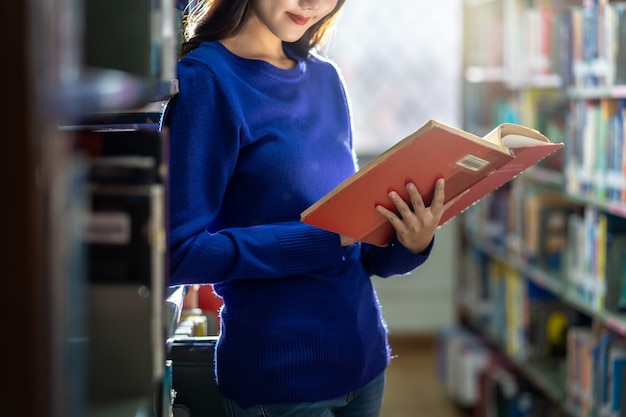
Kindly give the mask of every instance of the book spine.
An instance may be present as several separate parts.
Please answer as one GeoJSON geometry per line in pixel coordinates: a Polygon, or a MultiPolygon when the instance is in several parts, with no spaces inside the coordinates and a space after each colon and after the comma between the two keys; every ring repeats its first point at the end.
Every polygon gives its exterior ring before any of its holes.
{"type": "Polygon", "coordinates": [[[595,358],[594,354],[595,344],[594,337],[591,331],[588,327],[571,327],[567,333],[568,346],[567,367],[567,394],[568,404],[579,411],[580,415],[589,416],[595,407],[593,394],[594,390],[593,381],[593,375],[595,363],[595,358]]]}
{"type": "Polygon", "coordinates": [[[615,11],[615,51],[615,84],[620,85],[626,85],[626,3],[618,3],[614,5],[615,11]]]}
{"type": "Polygon", "coordinates": [[[626,349],[621,346],[619,347],[615,346],[610,349],[609,354],[608,391],[609,391],[608,406],[608,415],[617,417],[622,407],[622,386],[624,383],[624,371],[626,368],[626,349]]]}
{"type": "Polygon", "coordinates": [[[596,261],[594,274],[596,279],[596,288],[595,295],[592,306],[597,309],[603,309],[605,305],[606,289],[606,264],[607,248],[608,222],[606,214],[602,213],[598,216],[597,233],[596,250],[595,257],[596,261]]]}

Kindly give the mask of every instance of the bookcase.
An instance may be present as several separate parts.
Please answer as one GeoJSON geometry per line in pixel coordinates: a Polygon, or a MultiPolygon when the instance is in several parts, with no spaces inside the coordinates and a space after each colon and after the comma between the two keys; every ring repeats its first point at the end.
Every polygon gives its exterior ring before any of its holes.
{"type": "Polygon", "coordinates": [[[626,122],[626,1],[596,0],[464,0],[464,50],[463,105],[464,129],[481,135],[501,122],[514,122],[537,128],[554,142],[564,142],[564,148],[471,207],[460,217],[461,262],[455,288],[455,299],[459,328],[442,336],[448,343],[456,337],[455,346],[464,344],[480,359],[473,374],[477,393],[465,403],[476,407],[477,416],[489,409],[498,416],[617,416],[626,414],[624,372],[626,337],[626,122]],[[512,390],[508,380],[517,382],[512,390]]]}
{"type": "Polygon", "coordinates": [[[3,214],[2,235],[10,249],[3,258],[3,275],[6,279],[5,335],[12,378],[7,413],[14,415],[47,416],[167,415],[166,362],[163,351],[166,337],[164,191],[162,148],[166,136],[157,130],[159,103],[175,92],[174,73],[178,41],[176,8],[173,0],[36,0],[28,2],[7,2],[1,31],[5,44],[8,95],[2,113],[3,139],[0,153],[3,187],[11,203],[3,214]],[[112,136],[123,137],[123,146],[110,147],[112,136]]]}

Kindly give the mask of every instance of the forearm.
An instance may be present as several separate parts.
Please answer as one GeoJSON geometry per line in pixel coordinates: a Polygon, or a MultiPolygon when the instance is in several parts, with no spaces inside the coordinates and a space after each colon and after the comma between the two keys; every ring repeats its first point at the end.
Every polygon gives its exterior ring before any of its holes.
{"type": "Polygon", "coordinates": [[[238,279],[271,279],[306,273],[328,267],[342,261],[342,250],[339,235],[312,227],[296,221],[242,228],[225,229],[217,233],[203,232],[189,238],[170,248],[170,285],[201,283],[215,283],[238,279]]]}

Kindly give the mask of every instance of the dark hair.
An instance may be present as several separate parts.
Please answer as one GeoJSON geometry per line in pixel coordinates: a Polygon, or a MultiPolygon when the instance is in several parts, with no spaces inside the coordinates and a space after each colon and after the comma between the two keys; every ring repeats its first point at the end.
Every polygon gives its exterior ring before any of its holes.
{"type": "MultiPolygon", "coordinates": [[[[181,52],[182,57],[196,48],[203,42],[220,40],[235,34],[240,30],[250,11],[250,2],[255,0],[201,0],[193,7],[185,17],[183,41],[181,52]]],[[[307,30],[299,40],[291,43],[284,43],[300,56],[306,57],[309,51],[322,45],[329,30],[333,25],[339,11],[346,0],[338,0],[334,10],[307,30]]]]}

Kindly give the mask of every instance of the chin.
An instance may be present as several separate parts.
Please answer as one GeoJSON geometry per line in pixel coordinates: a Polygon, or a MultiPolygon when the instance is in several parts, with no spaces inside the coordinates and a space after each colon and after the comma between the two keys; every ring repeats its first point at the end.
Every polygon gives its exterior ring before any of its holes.
{"type": "Polygon", "coordinates": [[[301,32],[303,33],[292,34],[288,34],[282,37],[281,38],[282,41],[288,43],[292,43],[296,42],[301,39],[305,32],[301,32]]]}

